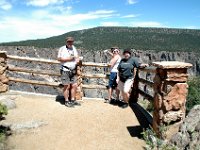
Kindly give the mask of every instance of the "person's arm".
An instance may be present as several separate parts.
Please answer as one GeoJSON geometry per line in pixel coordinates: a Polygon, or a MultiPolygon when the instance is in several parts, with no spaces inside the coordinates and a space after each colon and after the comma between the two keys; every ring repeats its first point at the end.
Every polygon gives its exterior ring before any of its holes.
{"type": "Polygon", "coordinates": [[[119,58],[119,56],[113,56],[115,57],[111,59],[110,64],[111,69],[115,64],[119,58]]]}
{"type": "Polygon", "coordinates": [[[78,52],[74,46],[73,47],[74,52],[74,56],[77,64],[78,62],[79,64],[80,59],[78,53],[78,52]]]}
{"type": "Polygon", "coordinates": [[[117,73],[117,77],[116,82],[118,83],[120,80],[119,73],[119,69],[121,64],[121,60],[117,68],[118,72],[117,73]]]}
{"type": "Polygon", "coordinates": [[[113,56],[113,53],[107,50],[104,50],[104,53],[106,53],[110,55],[111,56],[113,56]]]}
{"type": "Polygon", "coordinates": [[[69,62],[74,60],[76,58],[73,56],[69,56],[71,57],[61,58],[63,57],[58,57],[58,59],[57,60],[63,63],[65,62],[69,62]]]}
{"type": "Polygon", "coordinates": [[[139,68],[144,68],[150,66],[147,64],[140,64],[139,68]]]}
{"type": "Polygon", "coordinates": [[[119,78],[119,72],[117,72],[116,84],[117,83],[118,84],[120,79],[119,78]]]}

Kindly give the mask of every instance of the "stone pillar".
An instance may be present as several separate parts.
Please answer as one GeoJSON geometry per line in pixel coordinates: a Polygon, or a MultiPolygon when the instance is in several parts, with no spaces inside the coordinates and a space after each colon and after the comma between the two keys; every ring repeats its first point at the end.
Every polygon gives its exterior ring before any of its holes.
{"type": "Polygon", "coordinates": [[[5,51],[0,51],[0,93],[2,93],[8,91],[8,84],[9,80],[6,74],[7,66],[7,56],[5,51]]]}
{"type": "Polygon", "coordinates": [[[76,95],[76,99],[78,100],[82,100],[83,95],[82,86],[82,61],[80,61],[77,67],[77,83],[78,85],[76,95]]]}
{"type": "Polygon", "coordinates": [[[169,128],[174,128],[173,124],[181,123],[185,115],[186,108],[185,107],[188,90],[187,80],[188,78],[187,69],[192,66],[192,64],[180,62],[172,61],[167,61],[169,62],[163,61],[165,62],[155,62],[151,63],[156,67],[157,67],[156,74],[154,80],[154,102],[153,123],[153,128],[160,137],[165,138],[166,135],[165,132],[161,131],[164,126],[167,126],[168,130],[172,130],[169,128]]]}

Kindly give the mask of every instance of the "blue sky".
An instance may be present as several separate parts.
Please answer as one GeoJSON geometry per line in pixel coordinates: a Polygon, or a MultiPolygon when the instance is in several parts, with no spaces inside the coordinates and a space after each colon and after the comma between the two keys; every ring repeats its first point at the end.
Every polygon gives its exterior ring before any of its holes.
{"type": "Polygon", "coordinates": [[[200,29],[200,0],[0,0],[0,43],[2,42],[17,41],[31,39],[36,39],[49,37],[66,33],[66,32],[100,26],[119,26],[142,27],[158,27],[177,28],[200,29]]]}

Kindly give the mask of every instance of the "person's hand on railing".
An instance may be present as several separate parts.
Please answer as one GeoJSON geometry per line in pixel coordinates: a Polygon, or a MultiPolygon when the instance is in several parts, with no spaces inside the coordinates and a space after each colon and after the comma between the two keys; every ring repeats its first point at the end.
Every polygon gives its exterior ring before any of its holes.
{"type": "Polygon", "coordinates": [[[149,66],[149,64],[140,64],[139,68],[144,68],[149,66]]]}
{"type": "Polygon", "coordinates": [[[108,51],[109,50],[104,50],[104,53],[107,53],[108,51]]]}

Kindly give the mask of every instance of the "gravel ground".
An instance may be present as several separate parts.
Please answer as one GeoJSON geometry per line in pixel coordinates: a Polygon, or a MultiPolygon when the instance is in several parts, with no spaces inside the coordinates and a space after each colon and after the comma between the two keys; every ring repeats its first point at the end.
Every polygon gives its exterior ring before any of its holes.
{"type": "Polygon", "coordinates": [[[28,122],[43,122],[46,124],[41,126],[36,126],[36,128],[30,128],[13,133],[7,140],[8,148],[16,150],[86,150],[142,150],[146,143],[142,139],[138,138],[140,127],[136,117],[130,107],[125,109],[122,109],[117,106],[110,105],[100,100],[85,100],[81,102],[82,106],[78,106],[74,108],[68,108],[63,105],[53,96],[38,96],[34,95],[18,94],[16,100],[17,109],[9,110],[9,113],[3,123],[8,124],[18,124],[23,126],[24,122],[26,127],[28,122]]]}

